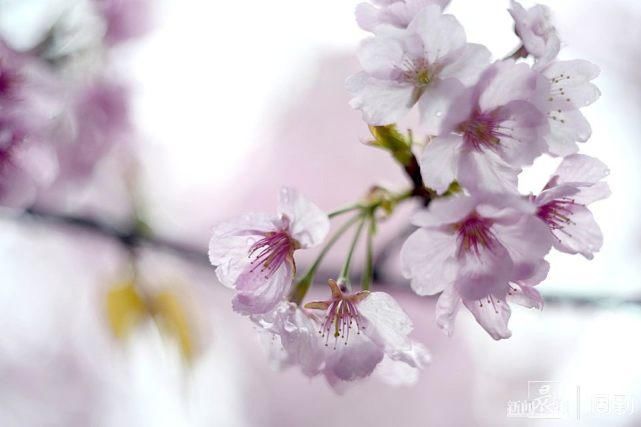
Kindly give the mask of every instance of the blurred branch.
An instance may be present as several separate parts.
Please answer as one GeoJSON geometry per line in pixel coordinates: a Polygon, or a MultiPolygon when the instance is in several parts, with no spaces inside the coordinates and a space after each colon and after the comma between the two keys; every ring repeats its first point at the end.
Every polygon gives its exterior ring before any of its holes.
{"type": "MultiPolygon", "coordinates": [[[[127,229],[123,230],[91,218],[50,212],[33,206],[16,218],[25,221],[35,220],[56,225],[73,227],[108,238],[115,240],[128,249],[133,250],[141,246],[147,246],[151,248],[168,252],[180,257],[189,262],[203,266],[210,267],[206,248],[200,248],[152,235],[142,227],[134,225],[127,229]]],[[[627,298],[622,296],[602,295],[585,296],[575,295],[544,295],[546,306],[581,308],[615,308],[623,306],[632,306],[641,307],[641,297],[627,298]]],[[[407,287],[386,279],[383,286],[400,290],[409,290],[407,287]]],[[[322,278],[318,283],[324,283],[324,277],[330,278],[335,276],[335,271],[319,271],[317,275],[322,278]]],[[[387,256],[395,249],[382,250],[387,256]]],[[[362,279],[356,274],[352,276],[355,281],[362,279]]],[[[424,297],[422,298],[436,299],[436,297],[424,297]]],[[[379,255],[377,259],[382,260],[379,255]]]]}
{"type": "Polygon", "coordinates": [[[91,218],[57,213],[44,210],[34,207],[30,207],[19,218],[27,220],[33,219],[58,225],[75,227],[116,240],[125,247],[132,250],[141,245],[145,245],[177,255],[191,262],[209,266],[206,248],[197,248],[186,244],[155,236],[136,223],[126,229],[121,229],[96,220],[91,218]]]}

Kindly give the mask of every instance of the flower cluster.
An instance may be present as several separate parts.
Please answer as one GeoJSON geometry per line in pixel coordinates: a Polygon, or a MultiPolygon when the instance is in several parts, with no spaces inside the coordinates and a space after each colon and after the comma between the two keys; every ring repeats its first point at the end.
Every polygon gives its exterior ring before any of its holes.
{"type": "Polygon", "coordinates": [[[487,47],[467,42],[464,29],[454,16],[442,12],[448,1],[426,0],[375,0],[358,6],[356,14],[359,25],[371,34],[357,50],[362,71],[348,78],[347,85],[353,108],[360,110],[374,137],[371,145],[388,151],[410,177],[413,188],[399,194],[377,187],[363,201],[327,215],[292,189],[283,189],[277,216],[249,215],[215,226],[209,254],[221,282],[235,289],[234,310],[250,317],[260,328],[278,338],[283,365],[297,365],[309,376],[322,374],[334,385],[365,377],[382,362],[400,364],[412,370],[423,367],[428,360],[426,348],[408,338],[413,324],[391,295],[370,291],[372,262],[372,240],[379,218],[392,214],[397,204],[412,198],[421,200],[424,207],[413,216],[412,222],[417,228],[404,244],[401,252],[402,272],[418,295],[440,295],[436,304],[436,323],[450,335],[461,302],[493,339],[509,338],[510,302],[541,309],[544,301],[535,286],[545,279],[550,268],[545,258],[551,249],[592,258],[602,245],[602,233],[586,205],[608,196],[607,167],[597,159],[578,153],[577,142],[587,142],[592,130],[580,110],[595,101],[601,93],[591,81],[598,76],[598,68],[585,60],[558,61],[560,42],[547,8],[539,5],[527,10],[513,0],[510,10],[521,45],[507,58],[492,61],[487,47]],[[330,297],[323,301],[303,302],[323,258],[340,236],[354,226],[357,231],[337,281],[329,277],[330,297]],[[559,167],[539,194],[520,194],[517,184],[520,173],[542,155],[560,158],[559,167]],[[330,238],[307,273],[296,280],[295,251],[321,244],[329,230],[329,218],[354,213],[330,238]],[[364,228],[367,228],[367,258],[361,291],[351,291],[350,261],[364,228]],[[401,133],[396,124],[416,108],[419,113],[419,129],[427,133],[424,144],[413,144],[416,132],[401,133]]]}
{"type": "Polygon", "coordinates": [[[144,15],[145,0],[93,0],[88,3],[89,10],[78,11],[82,19],[75,15],[75,8],[63,14],[41,41],[30,49],[19,52],[0,38],[0,205],[15,208],[23,208],[33,203],[44,191],[68,182],[89,177],[96,165],[112,147],[120,145],[131,138],[133,132],[129,117],[129,96],[125,86],[109,73],[111,49],[119,43],[140,34],[142,29],[138,18],[144,15]]]}

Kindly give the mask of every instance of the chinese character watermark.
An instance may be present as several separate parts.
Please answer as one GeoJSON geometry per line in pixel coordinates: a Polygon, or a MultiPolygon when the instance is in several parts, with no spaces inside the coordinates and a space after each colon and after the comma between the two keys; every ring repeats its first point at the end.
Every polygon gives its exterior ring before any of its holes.
{"type": "Polygon", "coordinates": [[[572,386],[556,381],[529,381],[527,389],[527,399],[521,400],[511,400],[507,402],[507,417],[516,418],[562,419],[574,418],[578,420],[585,417],[622,416],[633,414],[634,404],[631,396],[618,393],[592,393],[587,389],[576,385],[572,386]]]}

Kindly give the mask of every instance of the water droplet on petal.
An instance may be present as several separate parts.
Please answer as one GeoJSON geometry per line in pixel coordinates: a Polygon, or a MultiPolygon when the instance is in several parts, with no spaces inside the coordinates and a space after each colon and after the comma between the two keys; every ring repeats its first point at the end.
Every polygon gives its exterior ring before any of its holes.
{"type": "Polygon", "coordinates": [[[435,114],[436,117],[442,117],[443,113],[442,111],[437,111],[435,114]]]}

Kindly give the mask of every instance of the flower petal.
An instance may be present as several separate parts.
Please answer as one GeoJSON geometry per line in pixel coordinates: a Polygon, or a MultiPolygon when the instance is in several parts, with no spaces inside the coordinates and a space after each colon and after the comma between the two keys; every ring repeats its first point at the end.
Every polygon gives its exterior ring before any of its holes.
{"type": "Polygon", "coordinates": [[[456,236],[435,230],[417,229],[405,242],[401,250],[402,273],[405,277],[411,279],[411,288],[419,295],[433,295],[451,285],[454,279],[454,272],[453,257],[456,250],[456,236]]]}
{"type": "Polygon", "coordinates": [[[561,229],[552,231],[558,240],[554,240],[554,247],[563,252],[573,254],[579,253],[588,259],[593,259],[593,253],[599,251],[603,243],[603,238],[602,233],[591,212],[585,206],[579,205],[572,205],[567,208],[572,212],[569,216],[570,221],[561,229]]]}
{"type": "Polygon", "coordinates": [[[438,298],[435,311],[437,325],[449,336],[453,334],[455,319],[460,303],[461,299],[459,295],[453,287],[447,287],[438,298]]]}
{"type": "Polygon", "coordinates": [[[502,299],[498,300],[495,296],[491,296],[482,300],[463,300],[463,302],[473,315],[479,324],[496,340],[505,339],[511,337],[511,332],[508,328],[508,323],[511,312],[509,305],[502,299]]]}
{"type": "Polygon", "coordinates": [[[209,246],[209,259],[212,265],[216,267],[216,274],[221,283],[228,287],[234,287],[238,277],[249,263],[249,247],[263,236],[258,233],[274,231],[277,218],[271,215],[263,214],[248,214],[237,218],[217,224],[214,228],[212,237],[209,246]]]}
{"type": "Polygon", "coordinates": [[[373,292],[358,305],[359,312],[367,322],[364,332],[370,339],[382,347],[387,355],[393,360],[399,360],[418,368],[423,367],[428,357],[426,353],[421,352],[419,348],[412,343],[408,336],[413,328],[413,323],[393,297],[383,292],[373,292]]]}
{"type": "Polygon", "coordinates": [[[289,228],[289,234],[300,244],[302,248],[308,248],[320,244],[324,239],[329,231],[330,225],[329,219],[326,213],[313,203],[305,198],[295,190],[286,187],[281,189],[278,211],[282,218],[283,215],[290,219],[289,228]]]}
{"type": "Polygon", "coordinates": [[[366,73],[362,72],[349,77],[346,83],[347,88],[353,97],[350,102],[351,107],[362,111],[363,118],[369,125],[388,125],[396,122],[408,113],[415,101],[414,96],[414,88],[410,85],[392,82],[369,77],[366,73]]]}
{"type": "Polygon", "coordinates": [[[293,278],[293,266],[288,262],[284,262],[272,274],[267,274],[254,266],[248,264],[238,278],[236,284],[236,290],[237,292],[232,301],[232,306],[236,312],[247,315],[265,314],[274,308],[282,300],[292,284],[293,278]]]}
{"type": "Polygon", "coordinates": [[[434,138],[425,148],[421,156],[420,162],[421,166],[421,173],[426,186],[433,189],[439,194],[445,192],[452,182],[456,180],[459,158],[463,143],[462,137],[453,134],[434,138]]]}
{"type": "Polygon", "coordinates": [[[489,150],[479,151],[473,150],[463,154],[460,158],[458,180],[469,191],[480,190],[498,192],[517,193],[517,175],[521,170],[508,164],[495,153],[489,150]]]}
{"type": "Polygon", "coordinates": [[[440,7],[436,5],[430,5],[420,11],[408,27],[409,32],[418,34],[423,41],[425,57],[430,64],[438,63],[440,59],[457,50],[464,46],[466,39],[464,29],[454,16],[450,15],[443,15],[440,7]]]}
{"type": "Polygon", "coordinates": [[[446,113],[450,108],[454,100],[456,100],[459,94],[463,93],[465,88],[459,80],[451,78],[444,80],[437,80],[431,83],[425,88],[418,101],[421,124],[427,134],[438,135],[442,133],[442,129],[446,113]]]}
{"type": "Polygon", "coordinates": [[[490,62],[491,53],[484,45],[470,43],[463,46],[459,51],[453,52],[451,62],[446,58],[438,76],[443,79],[454,78],[458,80],[467,86],[474,84],[478,79],[480,75],[490,62]]]}
{"type": "Polygon", "coordinates": [[[523,280],[533,275],[536,269],[540,267],[540,263],[544,256],[548,253],[552,246],[553,240],[550,235],[549,230],[545,223],[537,217],[533,215],[522,215],[517,222],[510,224],[502,224],[498,223],[493,226],[492,230],[497,238],[507,250],[509,256],[512,260],[514,269],[510,278],[511,281],[523,280]]]}

